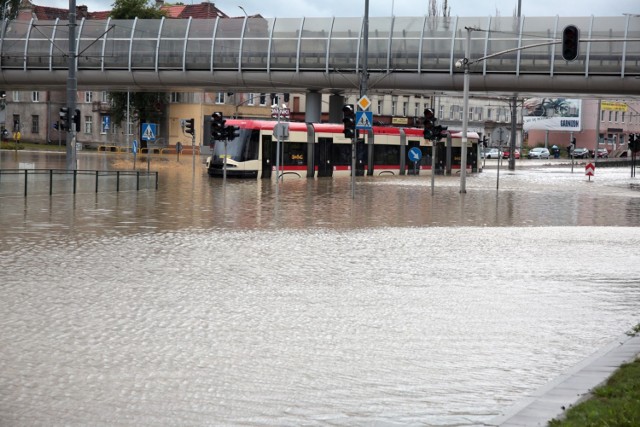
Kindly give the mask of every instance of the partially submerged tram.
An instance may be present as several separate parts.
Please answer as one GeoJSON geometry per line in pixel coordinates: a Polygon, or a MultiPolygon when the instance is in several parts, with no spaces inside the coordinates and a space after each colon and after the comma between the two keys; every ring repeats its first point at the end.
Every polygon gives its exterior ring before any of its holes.
{"type": "MultiPolygon", "coordinates": [[[[278,122],[265,120],[239,119],[228,119],[225,124],[239,128],[236,137],[228,141],[214,141],[211,154],[206,163],[208,174],[213,177],[221,177],[226,164],[227,177],[264,178],[269,179],[276,175],[276,163],[278,163],[278,175],[296,176],[300,178],[350,176],[352,167],[352,141],[344,137],[342,124],[287,122],[288,138],[281,138],[280,156],[277,162],[277,140],[274,131],[278,122]]],[[[432,156],[434,152],[432,141],[424,140],[422,128],[403,128],[384,126],[374,126],[370,131],[359,131],[356,147],[356,175],[399,175],[432,172],[432,156]],[[409,160],[408,151],[417,146],[422,154],[420,161],[415,163],[409,160]]],[[[461,136],[459,132],[451,132],[448,139],[435,144],[436,173],[460,169],[461,149],[461,136]]],[[[477,167],[477,152],[478,134],[469,131],[467,146],[467,168],[470,172],[477,167]]]]}

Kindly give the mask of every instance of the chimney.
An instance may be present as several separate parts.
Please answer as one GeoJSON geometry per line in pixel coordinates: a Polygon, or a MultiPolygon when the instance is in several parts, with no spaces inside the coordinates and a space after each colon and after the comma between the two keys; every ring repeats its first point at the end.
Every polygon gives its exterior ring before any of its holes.
{"type": "Polygon", "coordinates": [[[88,6],[84,5],[81,5],[77,7],[77,12],[76,12],[78,16],[87,18],[86,17],[88,16],[88,6]]]}

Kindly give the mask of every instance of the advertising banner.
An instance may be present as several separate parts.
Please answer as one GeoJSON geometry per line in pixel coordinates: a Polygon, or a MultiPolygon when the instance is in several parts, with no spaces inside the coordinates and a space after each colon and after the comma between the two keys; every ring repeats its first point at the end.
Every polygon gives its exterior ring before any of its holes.
{"type": "Polygon", "coordinates": [[[525,131],[534,130],[565,131],[579,131],[582,129],[581,124],[581,99],[552,98],[528,98],[523,104],[523,125],[525,131]]]}

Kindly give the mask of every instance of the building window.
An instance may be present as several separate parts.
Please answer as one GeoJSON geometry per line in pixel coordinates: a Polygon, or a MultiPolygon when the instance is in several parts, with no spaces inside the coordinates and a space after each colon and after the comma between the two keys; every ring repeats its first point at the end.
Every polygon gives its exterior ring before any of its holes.
{"type": "Polygon", "coordinates": [[[611,122],[612,120],[612,115],[613,111],[609,111],[609,116],[608,121],[611,122]]]}
{"type": "Polygon", "coordinates": [[[225,102],[225,92],[217,92],[216,95],[215,103],[218,104],[224,104],[225,102]]]}
{"type": "Polygon", "coordinates": [[[266,104],[266,93],[260,93],[260,99],[259,97],[260,105],[261,106],[265,106],[266,104]]]}
{"type": "Polygon", "coordinates": [[[32,118],[31,129],[31,133],[34,134],[38,134],[39,132],[39,116],[37,115],[32,115],[31,118],[32,118]]]}
{"type": "Polygon", "coordinates": [[[491,108],[488,108],[487,111],[487,118],[488,120],[492,120],[492,113],[493,113],[491,108]]]}
{"type": "Polygon", "coordinates": [[[469,121],[473,121],[474,119],[474,108],[469,108],[468,111],[468,119],[469,121]]]}
{"type": "Polygon", "coordinates": [[[444,105],[440,104],[442,105],[439,106],[438,117],[442,117],[443,118],[445,113],[444,112],[444,105]]]}
{"type": "Polygon", "coordinates": [[[408,113],[409,103],[406,101],[404,101],[402,105],[402,116],[405,117],[409,114],[408,113]]]}
{"type": "Polygon", "coordinates": [[[391,111],[392,116],[395,116],[397,113],[397,107],[398,101],[397,96],[393,96],[392,99],[392,113],[391,111]]]}
{"type": "Polygon", "coordinates": [[[621,112],[621,122],[624,123],[625,121],[625,114],[626,114],[625,112],[621,112]]]}
{"type": "Polygon", "coordinates": [[[420,103],[418,102],[416,102],[414,108],[415,106],[414,115],[416,117],[417,117],[421,115],[420,112],[420,103]]]}
{"type": "Polygon", "coordinates": [[[14,114],[13,117],[13,132],[21,131],[20,130],[21,126],[20,121],[20,115],[14,114]]]}
{"type": "Polygon", "coordinates": [[[606,111],[602,110],[599,112],[601,113],[600,116],[600,120],[601,122],[604,121],[605,117],[605,112],[606,111]]]}
{"type": "Polygon", "coordinates": [[[618,111],[615,111],[614,116],[614,121],[617,122],[618,122],[618,111]]]}
{"type": "Polygon", "coordinates": [[[85,116],[84,119],[84,133],[87,134],[91,134],[92,132],[93,123],[92,122],[92,116],[85,116]]]}
{"type": "Polygon", "coordinates": [[[93,92],[89,91],[85,91],[87,92],[84,92],[84,99],[85,103],[91,103],[93,100],[93,92]]]}
{"type": "Polygon", "coordinates": [[[31,96],[32,103],[33,102],[38,102],[40,101],[39,92],[37,91],[32,91],[31,96]]]}
{"type": "Polygon", "coordinates": [[[101,94],[101,102],[104,103],[108,103],[109,101],[108,92],[106,91],[102,91],[101,94]]]}
{"type": "Polygon", "coordinates": [[[173,103],[180,103],[185,102],[185,98],[184,96],[185,94],[181,92],[171,92],[170,95],[170,102],[173,103]]]}
{"type": "Polygon", "coordinates": [[[248,95],[247,93],[247,105],[252,106],[256,105],[255,104],[254,95],[253,93],[249,93],[248,95]]]}
{"type": "Polygon", "coordinates": [[[18,91],[13,91],[12,94],[12,98],[14,102],[19,102],[20,100],[20,92],[18,91]]]}
{"type": "Polygon", "coordinates": [[[483,119],[483,109],[482,107],[478,107],[476,110],[477,118],[478,121],[482,121],[483,119]]]}
{"type": "Polygon", "coordinates": [[[379,100],[376,101],[377,103],[376,107],[377,115],[382,115],[383,104],[381,100],[377,99],[379,100]]]}
{"type": "Polygon", "coordinates": [[[449,120],[454,120],[455,116],[455,106],[453,105],[450,106],[449,116],[449,120]]]}

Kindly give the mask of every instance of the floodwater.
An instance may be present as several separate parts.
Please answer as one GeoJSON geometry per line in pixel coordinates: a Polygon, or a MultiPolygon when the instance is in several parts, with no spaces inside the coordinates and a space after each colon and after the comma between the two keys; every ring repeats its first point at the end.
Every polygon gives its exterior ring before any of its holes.
{"type": "MultiPolygon", "coordinates": [[[[599,169],[589,182],[582,167],[518,167],[516,171],[501,170],[498,190],[495,166],[466,179],[467,194],[461,194],[459,177],[437,177],[433,196],[428,176],[358,178],[353,199],[349,179],[285,179],[276,192],[275,181],[209,179],[200,163],[187,156],[150,162],[151,170],[159,170],[159,188],[113,190],[113,183],[105,183],[96,195],[90,181],[79,194],[60,193],[50,197],[44,183],[25,199],[19,182],[3,176],[0,185],[0,425],[248,425],[252,426],[347,425],[480,425],[629,330],[640,321],[640,178],[631,178],[628,169],[599,169]]],[[[32,162],[37,167],[64,167],[64,161],[51,154],[19,153],[19,159],[2,152],[1,168],[32,162]]],[[[79,168],[126,168],[130,160],[101,154],[81,154],[79,168]]]]}

